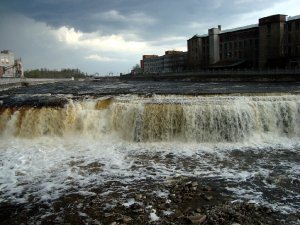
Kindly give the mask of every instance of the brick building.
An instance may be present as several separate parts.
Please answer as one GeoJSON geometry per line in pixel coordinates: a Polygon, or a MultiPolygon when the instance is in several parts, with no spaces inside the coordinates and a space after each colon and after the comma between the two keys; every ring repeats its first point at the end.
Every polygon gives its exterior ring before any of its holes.
{"type": "Polygon", "coordinates": [[[284,41],[284,52],[285,56],[289,59],[289,66],[292,68],[300,68],[300,16],[296,16],[294,17],[289,17],[285,26],[284,41]]]}
{"type": "Polygon", "coordinates": [[[159,73],[178,72],[183,71],[186,69],[187,61],[187,52],[178,51],[170,50],[172,51],[167,51],[166,50],[165,55],[161,56],[155,55],[143,55],[143,58],[140,63],[142,69],[144,73],[159,73]]]}
{"type": "Polygon", "coordinates": [[[273,15],[259,19],[259,24],[250,25],[233,29],[222,31],[220,25],[216,28],[212,28],[208,30],[208,34],[200,36],[196,35],[187,41],[188,55],[188,69],[195,70],[211,68],[274,68],[299,67],[300,49],[300,30],[299,26],[300,16],[286,18],[286,15],[273,15]]]}

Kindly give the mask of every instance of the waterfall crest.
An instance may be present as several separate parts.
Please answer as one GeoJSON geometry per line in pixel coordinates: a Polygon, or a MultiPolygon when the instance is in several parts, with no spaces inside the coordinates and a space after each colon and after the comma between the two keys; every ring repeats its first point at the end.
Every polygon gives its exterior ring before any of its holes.
{"type": "Polygon", "coordinates": [[[62,108],[43,107],[39,108],[30,108],[26,107],[15,109],[8,108],[0,110],[0,135],[28,138],[33,138],[41,136],[55,136],[80,135],[98,138],[105,135],[116,135],[128,141],[143,142],[171,141],[194,142],[237,142],[245,140],[255,135],[268,135],[290,137],[299,137],[300,113],[300,97],[296,95],[289,95],[285,96],[215,96],[199,97],[177,96],[154,96],[150,98],[134,96],[127,96],[111,98],[94,99],[82,101],[71,101],[62,108]]]}

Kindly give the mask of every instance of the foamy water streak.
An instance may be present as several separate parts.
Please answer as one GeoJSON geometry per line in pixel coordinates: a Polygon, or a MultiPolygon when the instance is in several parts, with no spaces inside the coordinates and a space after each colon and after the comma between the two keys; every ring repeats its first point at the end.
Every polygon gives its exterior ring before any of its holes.
{"type": "Polygon", "coordinates": [[[218,96],[212,97],[156,96],[149,98],[134,96],[127,96],[75,102],[71,101],[63,108],[22,108],[17,110],[7,109],[2,112],[0,118],[0,134],[6,136],[34,137],[47,136],[67,136],[78,135],[97,138],[109,135],[118,136],[128,141],[149,142],[160,141],[205,142],[213,143],[222,142],[238,142],[248,140],[252,138],[281,137],[298,138],[300,133],[299,129],[300,113],[300,97],[295,95],[285,96],[263,96],[259,97],[247,96],[222,97],[218,96]]]}

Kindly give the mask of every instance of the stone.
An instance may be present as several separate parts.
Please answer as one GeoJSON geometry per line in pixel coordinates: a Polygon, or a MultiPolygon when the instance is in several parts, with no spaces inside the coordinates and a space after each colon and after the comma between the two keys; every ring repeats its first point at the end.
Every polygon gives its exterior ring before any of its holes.
{"type": "Polygon", "coordinates": [[[203,211],[199,208],[198,207],[195,211],[198,213],[201,213],[203,211]]]}
{"type": "Polygon", "coordinates": [[[136,209],[132,211],[132,212],[137,214],[145,212],[144,211],[141,207],[140,209],[136,209]]]}
{"type": "Polygon", "coordinates": [[[130,217],[127,216],[125,217],[121,220],[125,223],[129,223],[133,221],[134,220],[130,217]]]}
{"type": "Polygon", "coordinates": [[[192,184],[192,181],[188,181],[190,182],[187,182],[183,185],[188,186],[192,184]]]}
{"type": "Polygon", "coordinates": [[[114,216],[114,214],[112,213],[105,213],[104,216],[106,218],[114,216]]]}
{"type": "Polygon", "coordinates": [[[175,215],[176,219],[177,217],[178,219],[183,217],[184,216],[182,212],[180,210],[176,210],[175,215]]]}
{"type": "Polygon", "coordinates": [[[191,222],[193,223],[191,224],[200,224],[206,221],[207,217],[208,216],[204,215],[198,214],[200,215],[196,215],[187,217],[187,219],[191,222]]]}
{"type": "Polygon", "coordinates": [[[141,194],[136,194],[135,197],[136,200],[141,200],[143,197],[143,195],[141,194]]]}
{"type": "Polygon", "coordinates": [[[195,186],[191,188],[192,191],[196,191],[197,190],[197,186],[195,186]]]}
{"type": "Polygon", "coordinates": [[[210,201],[213,199],[213,196],[204,196],[205,200],[210,201]]]}
{"type": "Polygon", "coordinates": [[[204,188],[203,186],[203,191],[212,191],[212,188],[209,186],[205,186],[204,188]]]}
{"type": "Polygon", "coordinates": [[[196,182],[192,182],[191,185],[193,187],[197,187],[198,186],[198,182],[194,181],[196,182]]]}

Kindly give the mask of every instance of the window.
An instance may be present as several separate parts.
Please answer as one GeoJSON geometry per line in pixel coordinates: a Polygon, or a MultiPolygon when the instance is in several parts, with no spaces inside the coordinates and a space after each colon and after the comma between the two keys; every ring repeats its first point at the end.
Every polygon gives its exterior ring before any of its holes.
{"type": "Polygon", "coordinates": [[[292,28],[292,24],[290,23],[288,23],[288,32],[291,32],[292,28]]]}
{"type": "Polygon", "coordinates": [[[291,34],[288,34],[288,43],[291,43],[291,34]]]}
{"type": "Polygon", "coordinates": [[[224,49],[227,50],[227,43],[224,44],[224,49]]]}
{"type": "Polygon", "coordinates": [[[268,24],[267,27],[267,31],[269,35],[271,32],[271,24],[268,24]]]}
{"type": "Polygon", "coordinates": [[[291,56],[292,50],[290,46],[288,48],[288,55],[291,56]]]}
{"type": "Polygon", "coordinates": [[[240,40],[239,44],[239,48],[242,48],[243,46],[243,44],[240,40]]]}
{"type": "Polygon", "coordinates": [[[258,40],[255,40],[255,47],[258,48],[259,44],[258,45],[258,40]]]}
{"type": "Polygon", "coordinates": [[[296,21],[295,24],[295,30],[298,31],[300,30],[300,25],[299,21],[296,21]]]}

